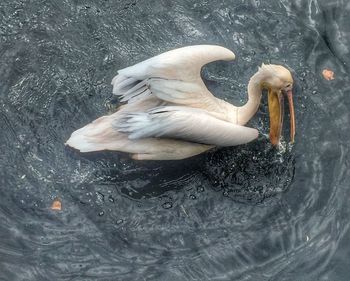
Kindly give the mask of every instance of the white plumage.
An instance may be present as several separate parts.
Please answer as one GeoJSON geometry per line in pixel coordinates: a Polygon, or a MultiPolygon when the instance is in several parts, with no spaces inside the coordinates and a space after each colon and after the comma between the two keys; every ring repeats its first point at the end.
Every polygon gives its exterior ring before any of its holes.
{"type": "Polygon", "coordinates": [[[259,92],[251,86],[250,101],[251,105],[247,107],[236,107],[213,96],[205,86],[200,76],[201,67],[210,62],[218,60],[233,60],[236,56],[229,50],[220,46],[204,45],[186,47],[170,51],[118,71],[118,75],[113,78],[112,82],[114,94],[120,97],[120,101],[126,103],[115,113],[98,119],[73,133],[66,144],[83,152],[106,150],[115,150],[131,153],[134,159],[152,160],[183,159],[203,152],[215,146],[233,146],[249,142],[258,137],[258,130],[243,126],[252,115],[252,107],[257,108],[256,103],[260,103],[261,87],[259,92]]]}

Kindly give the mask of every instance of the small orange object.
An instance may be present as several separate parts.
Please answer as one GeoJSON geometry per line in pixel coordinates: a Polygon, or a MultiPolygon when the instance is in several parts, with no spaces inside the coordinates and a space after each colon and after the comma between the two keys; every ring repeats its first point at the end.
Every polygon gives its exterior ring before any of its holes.
{"type": "Polygon", "coordinates": [[[322,72],[323,77],[327,80],[330,81],[328,80],[332,80],[336,79],[334,77],[334,72],[328,69],[324,69],[322,72]]]}
{"type": "Polygon", "coordinates": [[[51,206],[51,209],[54,210],[60,211],[62,208],[62,204],[61,202],[57,197],[53,202],[51,206]]]}

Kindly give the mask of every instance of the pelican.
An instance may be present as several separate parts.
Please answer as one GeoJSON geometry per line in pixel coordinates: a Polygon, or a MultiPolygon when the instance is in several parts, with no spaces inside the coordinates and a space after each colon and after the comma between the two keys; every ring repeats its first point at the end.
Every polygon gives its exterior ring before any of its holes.
{"type": "Polygon", "coordinates": [[[111,150],[129,153],[134,160],[173,160],[184,159],[204,152],[216,147],[236,146],[250,142],[258,137],[258,130],[244,126],[258,110],[261,100],[263,90],[267,90],[270,122],[270,142],[276,147],[280,142],[284,111],[283,99],[285,95],[289,102],[291,134],[290,141],[294,143],[295,123],[292,93],[293,79],[289,70],[279,65],[262,65],[251,78],[248,84],[248,102],[242,106],[235,106],[214,96],[206,87],[200,75],[201,69],[205,64],[219,60],[229,61],[235,58],[234,53],[224,47],[213,45],[195,45],[172,50],[118,71],[112,81],[113,89],[113,94],[119,96],[123,105],[113,114],[101,117],[86,126],[75,131],[65,144],[82,152],[111,150]]]}

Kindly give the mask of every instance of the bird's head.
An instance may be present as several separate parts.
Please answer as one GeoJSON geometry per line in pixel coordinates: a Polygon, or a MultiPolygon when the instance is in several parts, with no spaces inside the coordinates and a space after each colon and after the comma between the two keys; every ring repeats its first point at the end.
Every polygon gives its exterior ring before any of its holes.
{"type": "Polygon", "coordinates": [[[290,140],[293,144],[295,133],[295,121],[292,88],[293,90],[293,79],[291,74],[289,70],[284,67],[280,65],[272,65],[274,64],[267,65],[261,64],[263,65],[259,68],[259,72],[262,76],[261,82],[261,88],[268,90],[268,101],[270,120],[270,140],[273,145],[278,145],[280,141],[281,133],[283,125],[284,105],[284,95],[288,99],[290,115],[290,140]]]}

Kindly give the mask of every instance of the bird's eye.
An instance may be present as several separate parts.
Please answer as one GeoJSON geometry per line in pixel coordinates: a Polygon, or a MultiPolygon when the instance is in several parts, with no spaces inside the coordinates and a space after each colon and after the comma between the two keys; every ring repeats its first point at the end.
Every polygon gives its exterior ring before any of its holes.
{"type": "Polygon", "coordinates": [[[287,88],[291,87],[291,84],[287,84],[286,86],[287,88]]]}

